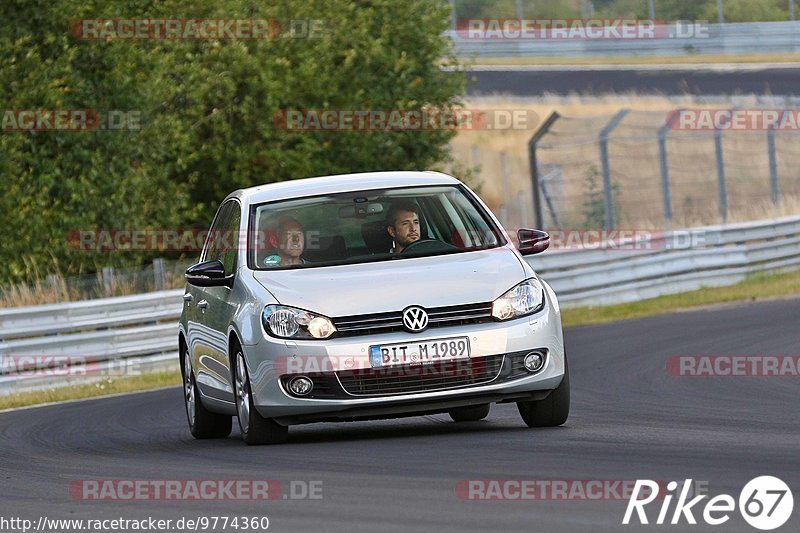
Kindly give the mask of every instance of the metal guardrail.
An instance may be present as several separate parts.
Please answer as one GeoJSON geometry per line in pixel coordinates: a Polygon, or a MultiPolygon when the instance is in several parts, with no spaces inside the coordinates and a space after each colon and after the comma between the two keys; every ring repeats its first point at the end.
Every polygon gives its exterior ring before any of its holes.
{"type": "MultiPolygon", "coordinates": [[[[700,24],[703,29],[702,36],[628,39],[615,38],[601,39],[553,39],[547,40],[525,39],[469,39],[466,30],[450,31],[444,33],[454,41],[456,54],[463,57],[573,57],[610,56],[666,56],[759,53],[790,53],[800,51],[800,21],[729,23],[725,24],[700,24]]],[[[684,36],[690,32],[687,26],[684,36]]],[[[664,32],[656,32],[657,37],[664,32]]]]}
{"type": "Polygon", "coordinates": [[[530,257],[528,261],[556,292],[563,307],[606,305],[633,301],[707,287],[730,285],[744,280],[747,275],[754,272],[800,268],[800,217],[786,217],[770,221],[713,226],[668,232],[639,242],[634,249],[610,247],[594,250],[563,250],[530,257]]]}
{"type": "Polygon", "coordinates": [[[130,375],[137,373],[177,367],[176,323],[182,310],[181,297],[184,291],[180,289],[117,297],[56,304],[0,309],[0,394],[30,390],[36,390],[70,384],[95,381],[99,378],[130,375]],[[64,371],[63,364],[71,364],[72,371],[64,371]]]}
{"type": "MultiPolygon", "coordinates": [[[[596,249],[554,250],[538,256],[532,256],[527,260],[555,290],[563,307],[622,303],[711,286],[722,286],[737,283],[753,272],[800,268],[800,217],[787,217],[774,220],[672,231],[641,239],[629,250],[610,243],[596,249]]],[[[177,367],[176,323],[181,311],[183,289],[114,298],[0,310],[0,361],[11,361],[0,366],[0,394],[53,387],[93,378],[122,365],[134,365],[142,371],[177,367]],[[55,377],[46,375],[48,361],[44,356],[87,358],[82,363],[84,372],[55,377]],[[13,362],[22,356],[34,356],[38,371],[19,376],[13,362]]]]}
{"type": "Polygon", "coordinates": [[[0,340],[59,333],[80,331],[84,329],[95,330],[105,327],[116,327],[124,325],[164,320],[179,316],[182,308],[180,298],[184,291],[179,289],[110,298],[55,304],[0,309],[0,340]]]}

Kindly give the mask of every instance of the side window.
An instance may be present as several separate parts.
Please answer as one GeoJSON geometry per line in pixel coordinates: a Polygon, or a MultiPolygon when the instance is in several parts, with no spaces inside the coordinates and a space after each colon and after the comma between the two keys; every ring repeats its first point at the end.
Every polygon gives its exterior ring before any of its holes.
{"type": "Polygon", "coordinates": [[[224,266],[224,271],[226,276],[234,273],[239,243],[239,233],[241,218],[241,209],[239,205],[235,200],[228,203],[229,213],[225,225],[223,242],[218,259],[221,260],[224,266]]]}
{"type": "Polygon", "coordinates": [[[241,218],[240,207],[236,201],[230,200],[219,209],[206,241],[201,261],[219,260],[223,262],[226,276],[232,274],[235,268],[238,245],[238,231],[241,218]]]}

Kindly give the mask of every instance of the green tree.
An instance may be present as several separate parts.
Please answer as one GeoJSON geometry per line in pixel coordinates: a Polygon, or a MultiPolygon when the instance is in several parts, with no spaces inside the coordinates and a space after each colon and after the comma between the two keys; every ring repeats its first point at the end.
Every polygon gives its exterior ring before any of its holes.
{"type": "Polygon", "coordinates": [[[153,254],[79,252],[69,246],[65,237],[74,230],[93,228],[169,228],[191,225],[207,226],[216,206],[228,192],[240,187],[316,175],[373,170],[430,168],[447,160],[452,131],[323,132],[289,131],[277,127],[272,118],[285,109],[449,109],[459,105],[465,82],[463,72],[441,70],[441,64],[458,64],[443,31],[449,27],[450,6],[437,0],[288,0],[272,3],[249,0],[231,0],[223,4],[194,0],[166,0],[161,2],[54,0],[7,0],[0,4],[0,15],[6,23],[0,29],[0,59],[5,67],[0,96],[4,109],[64,109],[133,110],[142,113],[142,127],[137,130],[78,132],[0,132],[0,218],[4,232],[0,244],[0,273],[6,281],[40,277],[56,268],[68,274],[148,260],[153,254]],[[262,18],[288,20],[320,20],[325,31],[319,38],[280,38],[269,40],[78,40],[67,31],[74,18],[262,18]]]}

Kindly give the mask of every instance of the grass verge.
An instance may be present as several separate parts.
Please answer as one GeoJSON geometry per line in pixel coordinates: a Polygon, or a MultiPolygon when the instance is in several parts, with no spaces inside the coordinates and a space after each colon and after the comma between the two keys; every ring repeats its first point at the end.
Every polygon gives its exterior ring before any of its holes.
{"type": "Polygon", "coordinates": [[[607,306],[570,308],[562,310],[562,320],[564,327],[604,323],[651,316],[717,304],[772,299],[787,296],[800,295],[800,271],[779,274],[760,273],[751,275],[743,282],[732,286],[708,288],[629,303],[607,306]]]}
{"type": "Polygon", "coordinates": [[[94,383],[48,389],[37,391],[15,393],[0,397],[0,410],[5,409],[47,403],[88,398],[121,393],[140,391],[181,384],[180,370],[176,370],[153,373],[147,373],[132,377],[107,379],[94,383]]]}
{"type": "Polygon", "coordinates": [[[780,54],[750,54],[732,55],[720,54],[653,57],[649,56],[619,57],[611,56],[587,57],[483,57],[475,59],[475,64],[497,66],[557,65],[624,65],[675,64],[724,64],[777,63],[791,63],[800,62],[800,54],[794,53],[784,53],[780,54]]]}
{"type": "MultiPolygon", "coordinates": [[[[562,320],[565,327],[603,323],[651,316],[717,304],[769,299],[800,294],[800,271],[781,274],[754,274],[741,283],[733,286],[703,289],[636,302],[609,306],[562,309],[562,320]]],[[[161,372],[120,379],[108,379],[97,383],[0,396],[0,410],[31,405],[101,396],[120,393],[141,391],[168,386],[177,386],[181,384],[180,370],[161,372]]]]}

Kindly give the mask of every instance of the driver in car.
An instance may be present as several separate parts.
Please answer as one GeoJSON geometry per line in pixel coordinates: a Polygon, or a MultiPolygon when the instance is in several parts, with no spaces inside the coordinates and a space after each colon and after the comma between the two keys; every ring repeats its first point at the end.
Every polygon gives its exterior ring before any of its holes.
{"type": "Polygon", "coordinates": [[[392,253],[400,253],[412,243],[420,240],[420,222],[418,213],[419,209],[413,202],[408,201],[392,204],[387,214],[387,230],[393,241],[393,246],[389,251],[392,253]]]}

